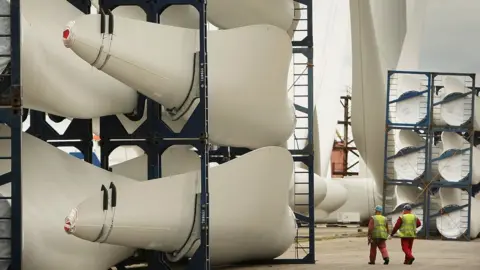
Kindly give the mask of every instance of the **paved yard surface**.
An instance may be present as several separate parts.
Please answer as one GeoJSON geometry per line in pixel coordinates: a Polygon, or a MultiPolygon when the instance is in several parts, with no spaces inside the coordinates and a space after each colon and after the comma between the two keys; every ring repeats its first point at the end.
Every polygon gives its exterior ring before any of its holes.
{"type": "MultiPolygon", "coordinates": [[[[350,228],[346,229],[342,228],[319,228],[317,231],[317,239],[324,239],[316,242],[316,254],[317,264],[313,265],[284,265],[262,266],[239,267],[227,268],[236,270],[277,269],[305,270],[312,269],[333,270],[376,269],[388,267],[388,269],[404,269],[427,270],[425,269],[444,270],[458,269],[465,270],[480,270],[480,241],[463,242],[432,240],[416,240],[414,247],[414,253],[416,260],[413,266],[403,265],[403,253],[400,247],[400,240],[395,238],[387,242],[391,259],[390,266],[379,265],[368,265],[368,248],[365,237],[355,237],[327,240],[329,235],[335,234],[339,235],[352,234],[358,230],[350,228]]],[[[294,259],[295,253],[293,248],[281,257],[294,259]]],[[[378,254],[378,258],[382,257],[378,254]]]]}
{"type": "MultiPolygon", "coordinates": [[[[316,269],[327,270],[353,270],[376,269],[403,270],[407,269],[422,270],[451,270],[455,269],[466,270],[480,270],[480,239],[475,241],[468,242],[454,241],[428,240],[416,240],[413,251],[416,258],[413,266],[403,265],[404,254],[401,250],[400,244],[400,240],[396,238],[389,240],[387,244],[391,258],[390,265],[386,266],[382,265],[381,255],[377,253],[377,265],[368,265],[369,248],[366,243],[365,228],[316,228],[316,255],[317,263],[313,265],[275,265],[253,266],[231,267],[222,267],[222,269],[231,270],[260,270],[269,269],[292,270],[312,270],[316,269]]],[[[280,258],[295,258],[295,248],[293,247],[280,258]]],[[[305,234],[307,230],[301,229],[300,234],[305,234]]],[[[300,250],[299,254],[302,258],[304,254],[300,250]]]]}

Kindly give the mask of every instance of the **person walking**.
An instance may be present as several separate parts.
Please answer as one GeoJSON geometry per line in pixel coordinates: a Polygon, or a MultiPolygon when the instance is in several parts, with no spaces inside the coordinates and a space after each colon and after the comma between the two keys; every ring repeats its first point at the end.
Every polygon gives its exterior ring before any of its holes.
{"type": "Polygon", "coordinates": [[[370,246],[369,264],[375,264],[377,252],[377,247],[380,251],[384,261],[384,265],[389,265],[389,256],[386,243],[388,236],[389,231],[386,217],[382,215],[383,210],[382,206],[375,206],[375,214],[370,218],[368,228],[368,242],[370,246]]]}
{"type": "Polygon", "coordinates": [[[398,218],[390,236],[391,238],[398,230],[401,240],[401,244],[402,250],[405,254],[404,264],[412,265],[415,259],[412,252],[414,240],[417,235],[417,228],[421,226],[421,222],[416,215],[411,213],[412,209],[411,205],[407,204],[403,208],[403,214],[398,218]]]}

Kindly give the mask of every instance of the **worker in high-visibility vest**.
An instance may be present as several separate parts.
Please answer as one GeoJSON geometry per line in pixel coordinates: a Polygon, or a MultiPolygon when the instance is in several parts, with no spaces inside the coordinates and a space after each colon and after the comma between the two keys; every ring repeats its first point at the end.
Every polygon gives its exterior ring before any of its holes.
{"type": "Polygon", "coordinates": [[[369,264],[373,265],[375,263],[377,251],[377,247],[379,249],[382,255],[385,265],[389,265],[389,257],[386,244],[386,240],[388,239],[389,233],[388,225],[386,217],[382,215],[383,210],[382,206],[375,206],[375,214],[370,218],[368,228],[368,242],[370,245],[370,249],[369,264]]]}
{"type": "Polygon", "coordinates": [[[411,213],[412,209],[411,205],[407,204],[403,207],[403,213],[398,219],[394,227],[390,236],[393,236],[398,230],[401,241],[401,245],[402,249],[405,254],[404,264],[412,265],[415,259],[412,253],[413,244],[415,239],[417,235],[417,228],[421,226],[421,222],[416,216],[416,215],[411,213]]]}

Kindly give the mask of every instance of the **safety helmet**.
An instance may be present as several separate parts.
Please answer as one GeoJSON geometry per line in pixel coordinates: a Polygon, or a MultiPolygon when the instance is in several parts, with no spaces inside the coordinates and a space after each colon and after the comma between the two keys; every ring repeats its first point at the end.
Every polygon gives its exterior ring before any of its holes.
{"type": "Polygon", "coordinates": [[[379,205],[378,204],[375,208],[375,211],[380,212],[384,211],[383,210],[383,207],[379,205]]]}
{"type": "Polygon", "coordinates": [[[403,207],[404,210],[412,210],[412,208],[410,204],[405,204],[403,207]]]}

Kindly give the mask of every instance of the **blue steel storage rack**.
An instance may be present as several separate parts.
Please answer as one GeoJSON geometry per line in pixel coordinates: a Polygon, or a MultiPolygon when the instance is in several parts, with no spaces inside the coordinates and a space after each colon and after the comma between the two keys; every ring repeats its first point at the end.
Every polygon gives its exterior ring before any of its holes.
{"type": "MultiPolygon", "coordinates": [[[[100,121],[101,137],[100,145],[101,149],[101,160],[103,168],[108,169],[108,157],[115,148],[122,145],[136,145],[143,149],[148,155],[148,178],[153,179],[161,177],[161,156],[166,149],[174,145],[191,145],[195,147],[201,157],[201,192],[200,196],[201,218],[201,245],[188,263],[187,269],[210,269],[209,216],[208,172],[210,156],[210,145],[208,135],[208,77],[207,34],[207,0],[165,0],[153,1],[145,0],[141,1],[133,0],[105,0],[99,2],[101,10],[108,11],[123,5],[134,5],[140,7],[147,14],[147,22],[159,23],[159,15],[167,8],[172,5],[190,5],[196,8],[199,13],[200,44],[199,59],[200,70],[199,74],[200,98],[199,103],[193,114],[180,133],[173,133],[161,119],[161,107],[158,103],[141,96],[139,98],[137,111],[128,117],[132,120],[140,120],[146,110],[147,118],[132,135],[127,133],[116,116],[102,117],[100,121]],[[147,104],[144,108],[145,100],[147,104]]],[[[170,269],[163,258],[164,254],[160,254],[156,252],[147,252],[148,269],[170,269]]],[[[124,267],[129,262],[124,262],[120,267],[124,267]]]]}
{"type": "Polygon", "coordinates": [[[455,239],[470,240],[469,231],[470,227],[471,201],[474,192],[472,184],[472,150],[478,133],[474,132],[473,120],[475,99],[479,92],[475,87],[475,74],[456,73],[395,71],[389,71],[387,81],[386,129],[385,138],[385,150],[383,204],[386,215],[398,214],[402,209],[395,209],[395,196],[393,196],[393,188],[400,186],[405,186],[421,190],[421,195],[412,206],[418,209],[414,212],[423,219],[423,229],[419,232],[420,236],[428,238],[437,233],[433,228],[435,218],[458,211],[461,216],[462,223],[460,227],[465,230],[462,236],[455,239]],[[419,153],[417,164],[423,171],[414,179],[398,179],[393,167],[393,160],[413,153],[419,153]],[[439,172],[440,168],[439,161],[449,158],[459,153],[465,159],[463,179],[457,182],[449,181],[441,176],[439,172]],[[459,126],[449,126],[440,119],[440,105],[460,100],[465,100],[463,104],[465,123],[459,126]],[[424,144],[403,149],[395,153],[394,133],[401,130],[408,130],[416,132],[424,139],[424,144]],[[441,132],[454,132],[462,135],[466,139],[465,146],[459,151],[450,150],[440,154],[438,144],[441,132]],[[460,205],[433,206],[433,199],[441,188],[449,188],[460,189],[463,197],[460,205]],[[418,121],[406,123],[397,118],[400,103],[413,98],[420,100],[418,111],[418,121]],[[442,96],[442,91],[446,92],[442,80],[445,76],[462,78],[465,94],[448,95],[442,96]],[[415,90],[409,89],[400,95],[396,94],[400,76],[417,76],[417,80],[423,81],[421,88],[415,90]]]}
{"type": "Polygon", "coordinates": [[[11,197],[1,197],[2,200],[11,199],[11,216],[2,219],[10,219],[11,223],[11,236],[3,240],[10,240],[11,248],[11,257],[0,258],[3,261],[10,261],[12,269],[21,269],[22,263],[22,245],[23,241],[22,228],[22,185],[21,164],[22,144],[21,146],[22,126],[22,94],[20,70],[20,43],[21,39],[20,16],[20,0],[10,0],[10,14],[0,14],[1,19],[10,18],[10,33],[1,33],[1,38],[10,38],[11,54],[0,55],[3,58],[10,58],[10,71],[8,67],[1,73],[0,86],[0,122],[9,126],[11,131],[10,136],[1,137],[0,140],[10,140],[11,146],[11,152],[9,156],[0,157],[2,159],[11,161],[11,170],[0,177],[2,184],[11,183],[11,197]]]}
{"type": "MultiPolygon", "coordinates": [[[[256,263],[281,264],[315,263],[315,234],[314,199],[313,146],[313,20],[312,0],[298,0],[301,5],[297,12],[305,11],[306,17],[299,20],[300,23],[304,22],[304,29],[299,29],[304,35],[301,39],[292,41],[294,54],[302,54],[307,58],[307,62],[303,63],[307,68],[307,72],[303,76],[307,76],[307,84],[303,86],[308,88],[308,106],[295,105],[297,112],[302,113],[304,118],[308,118],[308,134],[307,138],[308,148],[300,150],[290,150],[295,161],[304,163],[308,166],[309,182],[308,202],[309,212],[308,216],[296,214],[297,218],[309,227],[308,236],[299,236],[299,238],[307,238],[309,247],[295,247],[306,251],[304,258],[286,259],[279,259],[271,261],[256,263]]],[[[147,99],[147,118],[134,133],[128,134],[115,116],[101,118],[100,126],[109,128],[101,132],[102,166],[108,170],[108,156],[115,148],[121,145],[136,145],[145,150],[148,156],[148,174],[150,179],[161,177],[160,157],[162,153],[170,146],[176,144],[190,144],[197,145],[191,140],[182,140],[176,141],[165,134],[172,134],[160,119],[161,105],[147,99]]],[[[223,163],[250,151],[248,149],[232,147],[220,147],[214,150],[202,149],[205,153],[200,152],[201,156],[210,156],[213,162],[223,163]]],[[[148,252],[148,263],[157,269],[162,269],[166,268],[159,254],[148,252]]],[[[120,4],[127,5],[130,1],[114,0],[100,2],[104,10],[112,9],[120,4]]],[[[147,14],[147,19],[152,22],[158,22],[158,12],[149,8],[136,3],[142,7],[147,14]]],[[[136,118],[140,119],[145,109],[141,106],[144,102],[145,98],[140,97],[136,118]]],[[[198,130],[202,130],[202,127],[184,128],[198,135],[198,130]]],[[[177,4],[193,4],[188,1],[171,1],[177,4]]],[[[207,165],[207,159],[203,159],[202,169],[208,170],[207,165]]],[[[205,22],[201,18],[200,29],[205,28],[205,22]]],[[[133,260],[128,260],[122,266],[129,263],[133,260]]],[[[204,123],[199,118],[196,122],[204,123]]],[[[177,134],[176,136],[186,136],[177,134]]],[[[202,104],[197,107],[201,108],[202,104]]]]}
{"type": "MultiPolygon", "coordinates": [[[[208,139],[208,112],[207,39],[206,0],[100,0],[100,6],[105,12],[121,5],[135,5],[141,7],[147,15],[147,21],[158,22],[160,13],[171,5],[192,5],[199,11],[200,47],[200,84],[201,94],[200,103],[181,134],[172,133],[161,118],[161,105],[140,95],[137,109],[126,117],[133,121],[140,121],[145,113],[147,119],[131,134],[126,131],[116,116],[109,116],[100,118],[101,138],[101,161],[104,168],[109,170],[108,157],[117,146],[134,145],[143,149],[148,154],[148,173],[149,179],[161,177],[161,155],[168,147],[178,144],[187,144],[195,146],[198,150],[202,160],[202,190],[201,194],[202,216],[202,227],[201,246],[188,264],[188,269],[210,269],[209,252],[209,243],[208,164],[211,155],[213,161],[222,163],[250,151],[244,148],[222,147],[211,151],[208,139]]],[[[302,38],[293,39],[293,53],[306,57],[306,72],[300,76],[306,76],[307,82],[303,85],[294,85],[298,88],[307,88],[307,94],[303,97],[308,99],[307,106],[295,104],[298,119],[307,119],[308,125],[297,129],[307,129],[307,148],[290,150],[295,161],[304,163],[308,168],[308,202],[309,212],[308,216],[296,214],[299,221],[308,225],[308,236],[298,237],[308,239],[308,247],[295,247],[306,251],[306,256],[302,258],[274,260],[267,263],[315,263],[315,242],[313,150],[313,13],[312,0],[296,0],[301,6],[296,12],[305,12],[306,16],[298,21],[305,26],[299,27],[296,32],[305,34],[302,38]]],[[[92,160],[92,138],[91,121],[74,119],[67,130],[63,135],[56,133],[46,121],[46,116],[58,123],[64,118],[30,110],[31,127],[26,131],[57,146],[74,146],[82,152],[88,162],[92,160]]],[[[24,121],[28,110],[24,110],[24,117],[16,115],[10,118],[12,129],[12,167],[13,196],[19,199],[20,185],[20,138],[22,118],[24,121]],[[14,132],[16,125],[20,127],[14,132]]],[[[116,267],[123,270],[130,262],[148,262],[148,269],[170,269],[164,262],[162,254],[147,251],[141,252],[141,256],[127,260],[116,267]]],[[[19,0],[12,0],[12,48],[20,48],[20,26],[19,7],[19,0]]],[[[21,269],[21,229],[12,231],[12,269],[21,269]]],[[[19,51],[12,50],[12,85],[18,85],[12,88],[19,96],[20,84],[19,51]]],[[[12,228],[21,228],[21,199],[12,200],[12,228]]],[[[85,13],[90,13],[91,0],[66,0],[85,13]]]]}

